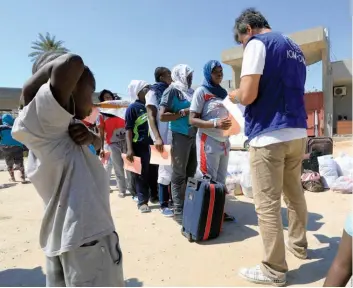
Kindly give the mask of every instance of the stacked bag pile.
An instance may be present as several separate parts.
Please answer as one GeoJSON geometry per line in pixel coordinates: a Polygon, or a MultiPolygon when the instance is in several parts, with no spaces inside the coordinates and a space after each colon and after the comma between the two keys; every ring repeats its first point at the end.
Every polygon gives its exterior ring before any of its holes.
{"type": "MultiPolygon", "coordinates": [[[[321,192],[326,189],[330,189],[334,192],[341,193],[353,193],[353,157],[350,156],[343,153],[338,157],[334,158],[333,155],[316,156],[315,154],[311,153],[310,156],[310,161],[312,170],[304,170],[302,176],[303,188],[309,191],[314,192],[321,192]]],[[[307,160],[304,160],[303,163],[304,169],[307,168],[305,164],[307,160]]]]}

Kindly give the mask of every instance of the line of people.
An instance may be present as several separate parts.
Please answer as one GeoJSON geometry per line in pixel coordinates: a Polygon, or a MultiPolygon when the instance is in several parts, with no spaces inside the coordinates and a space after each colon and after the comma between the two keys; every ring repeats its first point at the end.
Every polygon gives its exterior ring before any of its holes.
{"type": "MultiPolygon", "coordinates": [[[[117,180],[120,197],[124,197],[128,189],[137,201],[139,210],[143,213],[150,212],[149,201],[155,203],[159,201],[161,214],[168,217],[182,214],[187,178],[209,174],[213,180],[225,184],[230,149],[229,136],[225,136],[224,132],[230,128],[231,124],[227,110],[222,103],[229,93],[220,85],[223,79],[223,70],[221,64],[214,59],[206,63],[203,70],[204,80],[201,86],[194,91],[191,88],[194,70],[187,65],[181,64],[174,67],[171,72],[167,67],[156,67],[155,72],[155,84],[151,85],[145,81],[139,80],[132,80],[128,87],[128,92],[132,102],[126,111],[125,119],[110,116],[100,115],[98,123],[102,138],[109,146],[117,180]],[[150,145],[155,145],[158,151],[163,152],[164,145],[171,145],[172,166],[150,164],[150,145]],[[128,180],[124,177],[122,153],[126,153],[128,161],[133,161],[133,156],[141,157],[142,169],[141,175],[127,172],[128,180]],[[126,189],[126,182],[130,184],[130,188],[126,189]],[[169,206],[172,198],[173,209],[169,206]]],[[[107,90],[103,90],[100,95],[100,101],[112,100],[112,93],[107,90]]],[[[225,213],[225,221],[231,221],[235,219],[225,213]]],[[[111,171],[109,163],[106,168],[110,176],[111,171]]]]}

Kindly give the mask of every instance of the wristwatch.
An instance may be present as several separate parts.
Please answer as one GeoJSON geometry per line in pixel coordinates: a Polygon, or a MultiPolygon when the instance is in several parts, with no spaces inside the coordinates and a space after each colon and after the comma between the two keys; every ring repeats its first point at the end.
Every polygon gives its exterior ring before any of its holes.
{"type": "Polygon", "coordinates": [[[217,128],[217,119],[215,119],[214,118],[213,123],[214,128],[217,128]]]}
{"type": "Polygon", "coordinates": [[[179,113],[181,117],[185,117],[185,113],[184,109],[181,109],[179,112],[179,113]]]}

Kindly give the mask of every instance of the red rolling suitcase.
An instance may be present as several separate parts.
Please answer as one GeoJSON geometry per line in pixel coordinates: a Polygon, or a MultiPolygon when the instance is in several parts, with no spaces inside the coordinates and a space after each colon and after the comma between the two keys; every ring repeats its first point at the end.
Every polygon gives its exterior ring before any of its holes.
{"type": "Polygon", "coordinates": [[[222,227],[225,201],[226,191],[226,186],[220,183],[214,182],[209,179],[199,179],[189,178],[187,185],[185,196],[183,213],[182,228],[182,234],[191,242],[195,241],[197,242],[215,238],[219,236],[222,227]]]}

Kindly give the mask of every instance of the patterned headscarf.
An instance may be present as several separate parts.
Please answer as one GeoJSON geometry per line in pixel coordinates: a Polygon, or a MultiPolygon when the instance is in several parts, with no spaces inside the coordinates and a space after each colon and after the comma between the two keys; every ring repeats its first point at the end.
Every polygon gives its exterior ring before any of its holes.
{"type": "Polygon", "coordinates": [[[149,85],[146,81],[140,80],[132,80],[129,85],[128,88],[128,94],[130,97],[131,102],[133,102],[138,99],[138,95],[140,91],[144,88],[149,85]]]}
{"type": "Polygon", "coordinates": [[[193,74],[193,69],[187,65],[185,64],[180,64],[176,66],[172,69],[172,71],[171,76],[173,81],[171,85],[173,87],[179,90],[184,93],[187,93],[189,89],[188,85],[187,78],[192,72],[193,74]]]}

